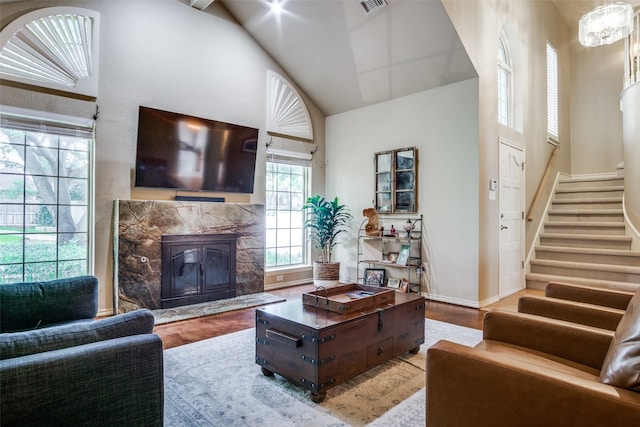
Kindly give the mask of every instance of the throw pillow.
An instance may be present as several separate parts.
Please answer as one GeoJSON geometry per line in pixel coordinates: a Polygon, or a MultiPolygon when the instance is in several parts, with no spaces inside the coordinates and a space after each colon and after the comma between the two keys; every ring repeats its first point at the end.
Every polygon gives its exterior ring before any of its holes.
{"type": "Polygon", "coordinates": [[[35,330],[22,332],[0,334],[0,360],[13,358],[101,341],[134,335],[152,333],[154,325],[154,316],[147,308],[134,311],[95,321],[70,324],[35,330]]]}
{"type": "Polygon", "coordinates": [[[640,289],[631,300],[617,328],[609,349],[604,361],[600,376],[601,382],[612,385],[629,389],[640,392],[640,289]]]}

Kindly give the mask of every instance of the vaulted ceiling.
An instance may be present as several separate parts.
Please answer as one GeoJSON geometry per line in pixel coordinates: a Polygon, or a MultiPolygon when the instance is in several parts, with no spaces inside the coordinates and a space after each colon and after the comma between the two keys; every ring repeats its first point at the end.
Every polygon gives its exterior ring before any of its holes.
{"type": "MultiPolygon", "coordinates": [[[[285,9],[279,16],[270,10],[271,0],[218,0],[277,62],[327,116],[475,77],[476,73],[440,0],[387,0],[388,5],[370,14],[366,13],[359,0],[280,0],[285,9]]],[[[602,0],[551,0],[569,26],[575,26],[583,14],[604,3],[602,0]]],[[[634,6],[640,5],[640,0],[626,0],[634,6]]]]}
{"type": "Polygon", "coordinates": [[[283,2],[285,10],[279,16],[270,11],[270,2],[258,0],[220,1],[258,42],[286,71],[290,76],[327,116],[475,77],[476,73],[441,2],[437,1],[391,0],[387,6],[368,15],[358,0],[294,1],[283,2]]]}

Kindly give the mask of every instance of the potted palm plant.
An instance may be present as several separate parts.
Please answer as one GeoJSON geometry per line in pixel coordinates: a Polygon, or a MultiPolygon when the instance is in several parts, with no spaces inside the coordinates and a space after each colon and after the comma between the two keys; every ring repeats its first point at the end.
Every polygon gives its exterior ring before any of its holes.
{"type": "Polygon", "coordinates": [[[319,286],[337,284],[339,279],[340,262],[332,262],[332,250],[337,244],[336,237],[343,232],[347,231],[347,226],[352,217],[350,212],[346,205],[341,205],[337,197],[332,201],[327,200],[323,197],[318,195],[313,197],[309,197],[302,209],[309,213],[304,225],[308,233],[309,239],[315,243],[316,248],[320,249],[321,253],[319,261],[314,261],[313,273],[314,275],[314,285],[319,286]]]}

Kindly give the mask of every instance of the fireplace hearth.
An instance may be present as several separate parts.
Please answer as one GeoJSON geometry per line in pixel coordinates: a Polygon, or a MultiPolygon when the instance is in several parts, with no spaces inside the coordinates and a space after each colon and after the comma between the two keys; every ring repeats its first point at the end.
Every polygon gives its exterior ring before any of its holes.
{"type": "Polygon", "coordinates": [[[195,234],[161,235],[162,263],[161,294],[161,308],[170,308],[185,305],[236,297],[236,249],[237,233],[223,233],[221,234],[195,234]]]}

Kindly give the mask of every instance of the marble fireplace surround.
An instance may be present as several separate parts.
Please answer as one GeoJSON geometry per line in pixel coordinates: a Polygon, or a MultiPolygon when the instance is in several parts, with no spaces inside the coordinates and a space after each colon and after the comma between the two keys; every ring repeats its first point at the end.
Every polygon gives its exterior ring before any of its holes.
{"type": "Polygon", "coordinates": [[[237,233],[236,258],[236,296],[260,293],[264,291],[264,262],[265,248],[264,225],[265,212],[263,205],[253,204],[180,201],[114,200],[115,219],[114,230],[114,268],[115,272],[114,295],[116,312],[122,313],[140,308],[159,309],[161,302],[160,296],[162,267],[161,244],[161,236],[168,234],[212,234],[237,233]]]}

